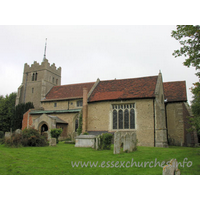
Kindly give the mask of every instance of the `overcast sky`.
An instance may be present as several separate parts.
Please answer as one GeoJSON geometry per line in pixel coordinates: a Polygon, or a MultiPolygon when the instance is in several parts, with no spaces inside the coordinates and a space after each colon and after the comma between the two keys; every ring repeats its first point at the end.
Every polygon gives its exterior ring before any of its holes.
{"type": "Polygon", "coordinates": [[[23,70],[25,62],[30,65],[35,61],[41,63],[43,59],[45,43],[45,38],[47,38],[47,46],[46,57],[51,65],[55,63],[56,67],[62,67],[62,74],[61,85],[67,84],[96,81],[96,79],[105,80],[132,78],[158,75],[160,69],[162,73],[164,82],[173,81],[186,81],[187,88],[188,102],[191,103],[192,95],[189,89],[194,82],[198,81],[193,68],[188,68],[183,65],[184,58],[174,58],[172,55],[173,51],[180,48],[179,42],[171,37],[171,31],[176,29],[175,25],[170,26],[168,25],[158,26],[153,25],[141,26],[136,25],[124,26],[117,25],[115,26],[71,26],[67,25],[59,26],[35,26],[31,25],[17,26],[8,26],[0,25],[0,53],[1,57],[0,62],[0,95],[4,95],[16,92],[22,81],[23,70]]]}

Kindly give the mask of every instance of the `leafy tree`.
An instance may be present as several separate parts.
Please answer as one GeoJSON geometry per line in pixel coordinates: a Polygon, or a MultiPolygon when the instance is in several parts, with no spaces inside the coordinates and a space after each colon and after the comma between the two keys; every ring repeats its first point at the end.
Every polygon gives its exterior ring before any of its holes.
{"type": "Polygon", "coordinates": [[[59,142],[59,140],[58,139],[61,134],[63,130],[60,128],[54,128],[56,129],[51,129],[51,136],[54,138],[56,138],[57,145],[59,142]]]}
{"type": "MultiPolygon", "coordinates": [[[[183,64],[188,67],[194,67],[197,71],[196,75],[200,80],[200,71],[199,73],[200,65],[200,25],[177,25],[177,30],[173,30],[171,34],[171,36],[178,40],[181,45],[182,45],[180,49],[179,50],[175,50],[173,54],[176,57],[183,56],[183,54],[186,58],[184,63],[183,64]]],[[[193,84],[194,86],[191,90],[193,94],[193,98],[191,108],[194,115],[195,116],[191,119],[190,120],[192,125],[197,128],[196,129],[199,137],[200,139],[200,82],[198,82],[193,84]]]]}
{"type": "MultiPolygon", "coordinates": [[[[193,66],[191,67],[195,67],[196,70],[200,69],[200,25],[177,25],[177,30],[173,30],[171,34],[171,36],[178,40],[181,45],[182,45],[180,49],[179,50],[175,50],[173,54],[176,57],[181,56],[185,55],[184,56],[188,58],[186,58],[184,63],[183,64],[188,67],[193,66]]],[[[200,79],[200,73],[198,72],[196,74],[200,79]]]]}
{"type": "Polygon", "coordinates": [[[34,108],[33,103],[29,102],[25,104],[20,104],[15,107],[16,95],[16,93],[12,93],[9,95],[4,96],[6,97],[0,96],[0,131],[6,132],[11,130],[10,129],[11,127],[13,131],[17,129],[21,129],[22,128],[22,124],[23,114],[29,110],[29,109],[34,108]]]}
{"type": "Polygon", "coordinates": [[[9,131],[10,131],[10,128],[13,128],[15,117],[15,105],[16,93],[11,93],[10,95],[6,95],[6,97],[1,96],[0,99],[0,130],[4,132],[9,131]]]}
{"type": "Polygon", "coordinates": [[[22,127],[23,114],[29,110],[30,109],[34,108],[34,106],[32,102],[26,102],[28,103],[24,103],[18,104],[15,108],[15,116],[14,127],[13,125],[14,130],[19,129],[23,128],[22,127]]]}

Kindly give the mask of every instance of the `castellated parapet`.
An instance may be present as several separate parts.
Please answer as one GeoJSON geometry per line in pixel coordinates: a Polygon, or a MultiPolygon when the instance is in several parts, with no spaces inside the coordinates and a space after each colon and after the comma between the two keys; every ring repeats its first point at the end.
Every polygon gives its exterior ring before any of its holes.
{"type": "Polygon", "coordinates": [[[51,66],[47,59],[44,59],[42,63],[40,65],[38,62],[34,61],[34,62],[30,67],[26,62],[24,65],[24,70],[22,83],[20,87],[18,88],[18,92],[16,100],[16,104],[17,106],[20,102],[21,103],[33,102],[35,108],[37,109],[41,107],[40,102],[46,95],[50,89],[54,86],[61,85],[61,67],[57,68],[54,63],[51,66]]]}

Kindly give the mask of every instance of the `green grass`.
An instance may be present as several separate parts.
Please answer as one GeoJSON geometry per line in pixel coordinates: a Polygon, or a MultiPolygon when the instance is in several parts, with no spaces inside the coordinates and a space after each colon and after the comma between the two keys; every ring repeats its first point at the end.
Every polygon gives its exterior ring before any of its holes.
{"type": "Polygon", "coordinates": [[[155,164],[155,159],[161,163],[163,161],[167,162],[173,158],[176,158],[179,162],[183,163],[184,158],[188,158],[188,161],[192,161],[192,166],[188,168],[186,163],[184,168],[179,166],[182,175],[196,175],[200,174],[200,148],[184,147],[171,147],[167,148],[145,147],[138,147],[138,150],[134,152],[128,153],[121,152],[121,154],[115,155],[113,153],[113,144],[111,150],[97,151],[91,148],[78,148],[74,147],[74,144],[65,144],[64,142],[60,142],[56,147],[33,147],[11,148],[0,145],[0,174],[3,175],[82,175],[80,174],[87,175],[136,175],[162,175],[162,167],[157,166],[151,168],[148,163],[145,167],[136,167],[136,166],[125,168],[127,161],[129,167],[132,159],[137,163],[154,161],[151,166],[155,164]],[[72,167],[71,162],[79,161],[86,162],[90,161],[95,163],[98,161],[97,167],[72,167]],[[108,161],[114,161],[114,164],[119,161],[118,167],[113,167],[110,162],[110,168],[107,164],[108,161]],[[104,167],[99,167],[104,160],[105,162],[104,167]],[[125,162],[124,167],[122,167],[120,162],[125,162]]]}

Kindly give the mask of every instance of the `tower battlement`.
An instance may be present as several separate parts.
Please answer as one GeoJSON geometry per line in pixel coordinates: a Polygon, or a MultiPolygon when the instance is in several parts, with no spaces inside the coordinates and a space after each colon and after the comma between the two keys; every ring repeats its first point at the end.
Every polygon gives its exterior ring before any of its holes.
{"type": "Polygon", "coordinates": [[[28,73],[33,72],[44,70],[46,70],[50,71],[55,74],[59,76],[61,76],[61,67],[58,67],[58,69],[55,65],[55,63],[54,63],[50,65],[50,64],[47,59],[43,59],[45,60],[40,64],[38,62],[34,61],[33,65],[32,63],[31,66],[26,63],[24,65],[24,74],[28,73]]]}

